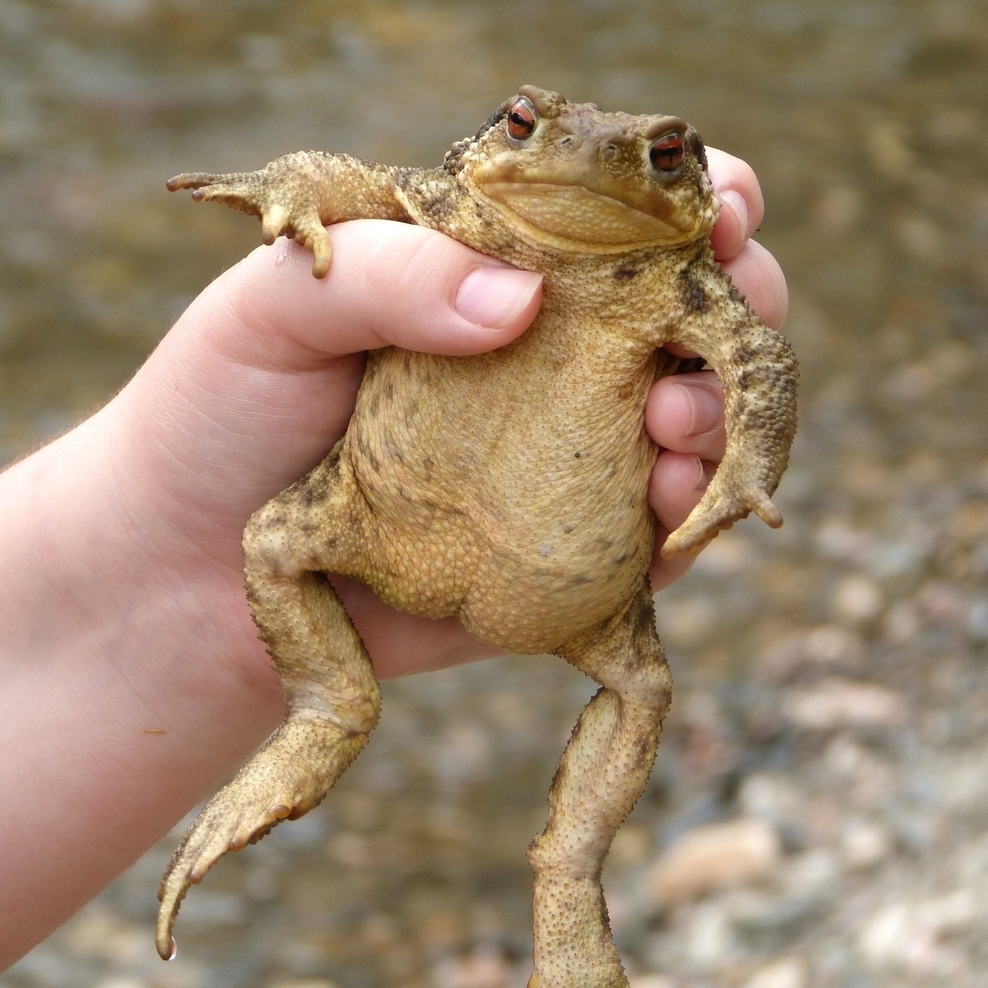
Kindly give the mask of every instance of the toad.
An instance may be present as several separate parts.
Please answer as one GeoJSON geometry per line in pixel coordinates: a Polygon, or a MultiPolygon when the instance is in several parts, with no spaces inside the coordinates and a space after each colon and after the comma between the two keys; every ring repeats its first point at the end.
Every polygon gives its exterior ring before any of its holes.
{"type": "Polygon", "coordinates": [[[348,430],[319,466],[253,514],[244,533],[245,576],[252,614],[283,684],[286,715],[278,730],[201,812],[174,855],[161,884],[157,948],[164,958],[174,955],[172,929],[181,898],[224,853],[257,841],[281,820],[298,818],[317,805],[363,747],[380,714],[379,690],[367,651],[325,574],[353,576],[397,609],[433,618],[454,616],[477,638],[514,653],[555,653],[595,680],[601,688],[580,716],[551,785],[548,823],[527,852],[534,872],[534,969],[529,988],[628,988],[613,942],[599,877],[612,837],[647,784],[672,686],[656,627],[647,571],[656,527],[645,496],[657,450],[642,425],[646,396],[655,378],[681,369],[667,342],[700,354],[724,383],[727,453],[697,507],[661,548],[664,556],[694,551],[752,511],[775,528],[783,519],[770,499],[785,468],[795,429],[796,361],[786,341],[760,321],[714,259],[708,240],[719,209],[708,180],[703,142],[678,116],[612,113],[527,85],[497,109],[476,135],[455,143],[438,169],[388,167],[340,154],[299,151],[248,174],[182,174],[168,181],[169,190],[192,188],[194,199],[220,201],[261,218],[264,242],[288,235],[312,251],[314,276],[325,276],[332,260],[325,225],[355,218],[383,218],[428,226],[504,262],[544,274],[540,315],[524,335],[495,352],[454,358],[389,347],[371,352],[348,430]]]}

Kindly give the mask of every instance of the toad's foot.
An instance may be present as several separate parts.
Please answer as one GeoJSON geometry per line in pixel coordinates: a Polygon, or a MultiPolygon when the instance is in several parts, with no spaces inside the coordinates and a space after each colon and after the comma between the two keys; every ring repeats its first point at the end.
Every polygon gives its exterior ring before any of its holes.
{"type": "Polygon", "coordinates": [[[779,528],[783,522],[781,513],[771,500],[769,495],[757,481],[738,481],[733,475],[722,478],[719,470],[701,500],[682,525],[669,535],[662,547],[661,554],[663,558],[669,559],[681,552],[692,554],[698,552],[716,536],[719,531],[729,529],[736,521],[747,517],[752,511],[772,528],[779,528]]]}
{"type": "Polygon", "coordinates": [[[162,959],[170,959],[176,953],[172,930],[180,904],[191,884],[198,884],[213,864],[229,850],[240,850],[264,837],[282,819],[297,819],[318,804],[345,768],[350,764],[367,741],[367,733],[350,731],[334,723],[305,716],[292,715],[244,768],[204,807],[177,849],[162,880],[159,895],[160,905],[155,946],[162,959]]]}
{"type": "Polygon", "coordinates": [[[270,245],[282,234],[291,237],[314,254],[313,271],[314,277],[323,278],[329,270],[331,255],[330,242],[323,221],[319,186],[308,178],[306,171],[299,167],[294,172],[283,157],[258,171],[226,174],[184,173],[169,179],[165,186],[171,191],[192,188],[195,201],[218,201],[261,219],[263,243],[270,245]]]}

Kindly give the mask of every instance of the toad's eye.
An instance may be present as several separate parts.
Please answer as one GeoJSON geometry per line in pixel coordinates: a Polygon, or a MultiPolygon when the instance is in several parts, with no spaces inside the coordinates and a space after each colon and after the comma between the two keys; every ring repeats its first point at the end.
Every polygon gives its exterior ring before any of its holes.
{"type": "Polygon", "coordinates": [[[684,155],[684,138],[679,132],[672,132],[661,137],[654,141],[649,150],[649,156],[651,164],[656,170],[664,172],[672,172],[679,168],[683,161],[684,155]]]}
{"type": "Polygon", "coordinates": [[[508,136],[516,140],[524,140],[531,136],[535,129],[538,117],[537,112],[531,102],[524,98],[519,98],[508,110],[506,127],[508,136]]]}

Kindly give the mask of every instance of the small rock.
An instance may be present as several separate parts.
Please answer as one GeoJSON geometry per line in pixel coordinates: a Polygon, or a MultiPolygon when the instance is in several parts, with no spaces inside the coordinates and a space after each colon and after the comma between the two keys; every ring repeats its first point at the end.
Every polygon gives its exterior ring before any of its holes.
{"type": "Polygon", "coordinates": [[[853,528],[842,519],[834,517],[824,522],[816,532],[815,539],[817,550],[820,554],[828,558],[863,564],[869,561],[875,549],[876,539],[873,533],[862,529],[853,528]]]}
{"type": "Polygon", "coordinates": [[[968,631],[970,635],[975,641],[982,642],[988,641],[988,600],[982,600],[974,604],[969,615],[968,626],[968,631]]]}
{"type": "Polygon", "coordinates": [[[963,957],[954,945],[945,941],[947,937],[967,929],[978,920],[978,905],[975,895],[968,889],[960,889],[946,896],[918,902],[900,902],[882,908],[865,924],[859,939],[859,947],[864,958],[872,967],[905,972],[923,977],[947,976],[963,963],[963,957]]]}
{"type": "Polygon", "coordinates": [[[867,652],[860,634],[852,629],[833,623],[827,623],[807,631],[792,635],[763,652],[757,660],[759,674],[770,681],[777,682],[792,678],[807,668],[836,669],[848,671],[856,669],[863,665],[867,652]]]}
{"type": "Polygon", "coordinates": [[[704,825],[684,833],[665,851],[646,876],[646,886],[655,901],[671,905],[695,899],[715,889],[763,878],[776,869],[782,858],[781,844],[775,829],[765,820],[754,818],[742,818],[730,822],[704,825]]]}
{"type": "Polygon", "coordinates": [[[132,975],[111,975],[97,982],[92,988],[148,988],[150,982],[132,975]]]}
{"type": "Polygon", "coordinates": [[[693,911],[687,935],[686,952],[692,965],[699,970],[707,972],[717,971],[732,963],[740,952],[738,939],[734,932],[727,911],[721,902],[712,901],[700,905],[693,911]]]}
{"type": "Polygon", "coordinates": [[[789,827],[803,827],[806,815],[806,799],[793,780],[782,774],[759,772],[747,776],[740,785],[737,797],[739,804],[746,816],[765,819],[780,830],[789,827]]]}
{"type": "Polygon", "coordinates": [[[676,983],[670,978],[662,975],[650,974],[642,974],[629,977],[629,988],[676,988],[676,983]]]}
{"type": "Polygon", "coordinates": [[[627,822],[619,829],[613,840],[608,856],[608,863],[625,867],[639,865],[651,856],[652,848],[652,835],[650,829],[642,825],[637,825],[633,822],[627,822]]]}
{"type": "Polygon", "coordinates": [[[698,572],[716,575],[731,575],[750,571],[756,556],[755,546],[751,540],[737,533],[724,531],[720,533],[697,557],[693,568],[698,572]]]}
{"type": "Polygon", "coordinates": [[[673,606],[660,595],[656,600],[656,609],[663,639],[674,648],[691,649],[701,646],[717,625],[720,611],[717,600],[710,596],[700,594],[681,600],[677,600],[673,606]]]}
{"type": "Polygon", "coordinates": [[[146,931],[140,926],[124,919],[96,901],[86,906],[74,919],[67,929],[67,945],[70,953],[79,958],[99,959],[118,964],[131,963],[142,956],[146,943],[146,931]]]}
{"type": "Polygon", "coordinates": [[[893,645],[901,646],[915,638],[922,628],[922,619],[915,602],[902,600],[895,603],[888,611],[883,622],[884,637],[893,645]]]}
{"type": "Polygon", "coordinates": [[[840,581],[835,589],[831,602],[831,608],[834,616],[840,623],[855,627],[867,624],[876,619],[883,609],[883,596],[880,588],[873,580],[861,575],[850,575],[840,581]]]}
{"type": "Polygon", "coordinates": [[[796,726],[809,729],[828,730],[843,727],[881,727],[896,726],[905,722],[908,714],[908,704],[900,693],[879,685],[859,682],[837,677],[828,677],[807,688],[789,690],[782,703],[783,717],[796,726]]]}
{"type": "Polygon", "coordinates": [[[775,961],[759,969],[747,983],[746,981],[744,988],[805,988],[808,984],[808,971],[806,962],[802,958],[786,957],[775,961]]]}
{"type": "Polygon", "coordinates": [[[874,822],[859,818],[852,818],[846,822],[840,835],[839,849],[842,862],[847,870],[859,870],[872,867],[886,858],[891,850],[891,840],[887,830],[874,822]]]}
{"type": "Polygon", "coordinates": [[[917,604],[922,614],[933,623],[946,627],[966,627],[969,622],[971,609],[967,597],[960,588],[946,581],[933,580],[924,585],[917,596],[917,604]]]}
{"type": "Polygon", "coordinates": [[[439,988],[508,988],[512,981],[512,967],[501,951],[490,947],[480,947],[467,957],[445,958],[435,966],[435,979],[439,988]]]}
{"type": "Polygon", "coordinates": [[[188,897],[183,907],[183,921],[188,929],[207,930],[240,925],[247,920],[247,910],[244,897],[240,895],[216,892],[206,889],[198,889],[197,895],[188,897]]]}
{"type": "Polygon", "coordinates": [[[323,978],[311,977],[313,978],[297,978],[281,979],[271,982],[269,988],[338,988],[337,982],[323,978]]]}

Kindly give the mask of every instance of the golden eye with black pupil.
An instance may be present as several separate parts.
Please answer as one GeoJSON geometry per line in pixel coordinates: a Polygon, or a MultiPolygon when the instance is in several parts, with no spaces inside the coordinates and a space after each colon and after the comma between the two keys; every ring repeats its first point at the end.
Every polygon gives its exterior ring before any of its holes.
{"type": "Polygon", "coordinates": [[[524,140],[531,136],[535,129],[538,118],[537,112],[529,100],[520,97],[508,110],[506,128],[509,137],[516,140],[524,140]]]}
{"type": "Polygon", "coordinates": [[[649,156],[651,164],[656,170],[664,172],[672,172],[679,168],[683,161],[684,155],[684,138],[679,132],[672,132],[661,137],[654,141],[649,150],[649,156]]]}

